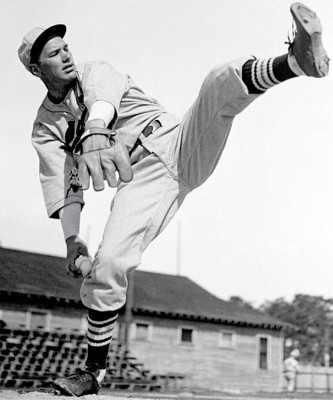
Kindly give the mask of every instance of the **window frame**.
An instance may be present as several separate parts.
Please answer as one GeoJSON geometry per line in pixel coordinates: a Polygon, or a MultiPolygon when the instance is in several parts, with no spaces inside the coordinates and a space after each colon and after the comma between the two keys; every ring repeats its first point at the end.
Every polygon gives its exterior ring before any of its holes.
{"type": "Polygon", "coordinates": [[[271,349],[271,345],[272,337],[269,335],[261,334],[257,334],[256,337],[257,361],[257,369],[261,371],[267,371],[271,370],[272,363],[271,362],[271,356],[272,352],[271,349]],[[260,357],[260,352],[261,348],[260,343],[261,345],[261,339],[266,339],[267,341],[267,352],[266,356],[267,360],[267,368],[261,368],[260,365],[261,358],[260,357]]]}
{"type": "Polygon", "coordinates": [[[177,338],[178,345],[183,346],[185,346],[194,347],[196,343],[196,339],[197,335],[195,327],[190,325],[182,325],[178,327],[177,338]],[[188,342],[182,341],[182,334],[183,330],[191,330],[192,332],[191,338],[191,342],[188,342]]]}
{"type": "Polygon", "coordinates": [[[136,320],[134,321],[133,321],[132,340],[134,340],[138,342],[147,343],[151,342],[153,337],[153,324],[150,322],[142,320],[136,320]],[[147,326],[147,338],[145,339],[141,338],[137,338],[137,325],[143,325],[147,326]]]}
{"type": "Polygon", "coordinates": [[[30,308],[27,312],[26,325],[27,329],[34,329],[34,330],[38,329],[42,329],[45,331],[50,331],[51,323],[51,318],[52,316],[51,312],[47,310],[43,310],[35,308],[30,308]],[[43,328],[34,327],[33,328],[31,324],[32,322],[32,315],[34,314],[45,315],[45,324],[43,328]]]}
{"type": "Polygon", "coordinates": [[[218,333],[218,348],[226,350],[235,350],[236,346],[236,333],[233,331],[226,329],[221,329],[218,333]],[[223,345],[223,335],[226,334],[231,334],[231,347],[223,345]]]}

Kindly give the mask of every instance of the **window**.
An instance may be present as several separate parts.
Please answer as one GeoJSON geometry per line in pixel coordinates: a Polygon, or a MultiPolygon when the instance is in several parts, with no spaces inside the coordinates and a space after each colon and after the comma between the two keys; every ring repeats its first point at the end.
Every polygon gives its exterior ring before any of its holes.
{"type": "Polygon", "coordinates": [[[183,328],[181,332],[181,342],[190,343],[192,343],[193,337],[193,330],[191,329],[183,328]]]}
{"type": "Polygon", "coordinates": [[[137,340],[144,341],[148,341],[149,339],[149,324],[145,323],[136,323],[135,326],[135,339],[137,340]]]}
{"type": "Polygon", "coordinates": [[[29,328],[33,330],[35,329],[39,329],[48,330],[50,325],[50,315],[45,311],[36,310],[32,310],[28,313],[30,314],[29,323],[29,328]]]}
{"type": "Polygon", "coordinates": [[[182,328],[181,331],[181,343],[193,343],[193,329],[187,328],[182,328]]]}
{"type": "Polygon", "coordinates": [[[262,369],[267,370],[268,368],[268,337],[259,337],[259,369],[262,369]]]}
{"type": "Polygon", "coordinates": [[[228,331],[223,331],[219,332],[219,341],[218,341],[220,349],[221,348],[230,349],[234,349],[235,345],[235,336],[234,332],[228,331]]]}

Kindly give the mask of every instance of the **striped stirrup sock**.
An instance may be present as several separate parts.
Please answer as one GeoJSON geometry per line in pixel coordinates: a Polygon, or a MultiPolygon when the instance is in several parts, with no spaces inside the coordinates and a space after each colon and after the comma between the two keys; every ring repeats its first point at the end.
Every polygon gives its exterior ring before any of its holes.
{"type": "Polygon", "coordinates": [[[260,60],[258,59],[253,59],[249,60],[243,65],[242,72],[242,79],[251,94],[259,94],[264,92],[268,89],[286,80],[297,76],[290,68],[288,62],[288,54],[286,54],[278,57],[260,60]]]}
{"type": "Polygon", "coordinates": [[[112,339],[113,331],[117,321],[118,314],[118,310],[107,312],[101,312],[89,309],[88,312],[88,330],[87,334],[88,350],[86,365],[97,365],[101,369],[105,369],[109,346],[112,339]]]}

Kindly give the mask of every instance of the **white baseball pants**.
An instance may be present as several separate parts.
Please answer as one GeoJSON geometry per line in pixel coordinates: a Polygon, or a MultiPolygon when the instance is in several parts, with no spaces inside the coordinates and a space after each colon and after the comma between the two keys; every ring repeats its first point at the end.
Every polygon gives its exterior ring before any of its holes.
{"type": "Polygon", "coordinates": [[[224,148],[235,116],[251,103],[258,95],[249,94],[241,78],[242,65],[251,57],[246,57],[227,64],[218,66],[211,71],[204,81],[197,99],[176,128],[167,119],[174,121],[174,117],[167,114],[160,120],[162,127],[149,137],[141,137],[143,146],[138,146],[131,158],[135,178],[129,183],[120,183],[112,202],[110,215],[107,222],[102,240],[94,260],[92,272],[83,282],[81,289],[81,299],[86,307],[100,311],[117,310],[125,304],[128,281],[126,275],[140,265],[142,253],[154,238],[158,236],[176,213],[188,193],[203,183],[212,173],[215,168],[224,148]]]}

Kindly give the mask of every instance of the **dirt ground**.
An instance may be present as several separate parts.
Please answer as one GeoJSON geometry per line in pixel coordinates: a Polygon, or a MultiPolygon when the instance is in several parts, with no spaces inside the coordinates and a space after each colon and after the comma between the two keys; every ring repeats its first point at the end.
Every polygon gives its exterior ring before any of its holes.
{"type": "MultiPolygon", "coordinates": [[[[29,392],[10,390],[0,390],[0,399],[3,400],[63,400],[67,400],[68,396],[57,395],[56,393],[49,392],[29,391],[29,392]]],[[[143,400],[143,398],[134,397],[133,394],[126,394],[119,396],[115,394],[100,394],[98,395],[88,395],[80,397],[83,400],[124,400],[129,399],[134,400],[138,399],[143,400]]],[[[156,396],[155,400],[159,399],[156,396]]],[[[160,399],[164,399],[162,396],[160,399]]]]}
{"type": "MultiPolygon", "coordinates": [[[[297,400],[333,400],[333,394],[321,393],[311,394],[313,393],[297,393],[291,396],[284,393],[247,393],[236,393],[202,394],[186,392],[180,393],[166,393],[162,394],[156,393],[136,393],[128,392],[114,393],[103,391],[98,395],[87,395],[80,398],[83,400],[128,400],[171,400],[175,399],[180,400],[253,400],[257,399],[264,400],[272,400],[276,399],[283,400],[288,400],[292,399],[297,400]]],[[[59,395],[51,390],[45,391],[44,392],[40,391],[6,390],[0,389],[0,400],[68,400],[67,396],[59,395]]]]}
{"type": "MultiPolygon", "coordinates": [[[[179,399],[182,394],[176,395],[169,395],[165,394],[161,395],[155,394],[151,396],[149,394],[143,395],[144,394],[124,393],[119,394],[115,393],[103,393],[103,392],[98,395],[88,395],[80,397],[83,400],[128,400],[126,399],[135,400],[162,400],[179,399]]],[[[26,391],[4,390],[0,390],[0,399],[3,400],[67,400],[69,396],[63,396],[51,391],[46,392],[34,391],[26,391]]],[[[191,394],[188,398],[185,393],[185,399],[192,398],[191,394]]]]}

